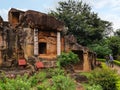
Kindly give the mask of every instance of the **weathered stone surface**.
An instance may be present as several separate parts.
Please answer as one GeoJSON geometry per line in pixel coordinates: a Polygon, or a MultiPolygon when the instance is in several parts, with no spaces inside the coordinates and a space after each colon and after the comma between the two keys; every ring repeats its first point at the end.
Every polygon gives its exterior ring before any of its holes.
{"type": "Polygon", "coordinates": [[[52,54],[52,55],[56,55],[57,52],[57,46],[56,46],[56,37],[55,37],[57,33],[54,32],[54,33],[52,32],[52,34],[50,34],[50,32],[47,32],[47,31],[39,31],[39,43],[43,43],[43,42],[46,43],[46,53],[45,53],[46,55],[51,55],[52,54]],[[52,35],[52,36],[51,36],[52,35]],[[54,36],[53,36],[54,35],[54,36]]]}
{"type": "Polygon", "coordinates": [[[35,62],[40,61],[42,61],[45,65],[47,67],[52,67],[56,66],[56,60],[57,56],[61,54],[62,51],[67,52],[72,51],[78,55],[80,59],[80,62],[75,65],[77,66],[73,67],[77,70],[79,69],[81,70],[90,71],[92,67],[91,66],[95,67],[94,66],[95,62],[95,53],[91,52],[87,47],[84,47],[80,45],[77,43],[77,39],[72,35],[66,35],[67,30],[62,22],[58,21],[56,18],[43,13],[31,10],[25,11],[23,11],[15,9],[12,8],[9,12],[8,16],[9,20],[9,22],[4,22],[2,18],[0,16],[0,65],[2,65],[5,61],[4,66],[6,62],[9,63],[5,66],[9,65],[7,66],[11,65],[8,60],[10,59],[12,63],[13,61],[11,60],[16,60],[16,62],[21,58],[22,58],[26,59],[28,64],[27,64],[34,72],[34,66],[35,62]],[[30,63],[33,59],[34,63],[30,63]],[[37,53],[35,56],[35,52],[37,53]]]}
{"type": "Polygon", "coordinates": [[[33,28],[39,28],[43,30],[44,29],[48,28],[48,30],[50,29],[60,31],[62,31],[64,27],[64,24],[61,22],[57,20],[55,20],[57,19],[53,17],[43,13],[37,11],[29,10],[25,12],[12,8],[9,12],[9,18],[10,24],[14,25],[12,26],[17,26],[19,23],[19,27],[20,25],[25,26],[29,26],[33,28]]]}

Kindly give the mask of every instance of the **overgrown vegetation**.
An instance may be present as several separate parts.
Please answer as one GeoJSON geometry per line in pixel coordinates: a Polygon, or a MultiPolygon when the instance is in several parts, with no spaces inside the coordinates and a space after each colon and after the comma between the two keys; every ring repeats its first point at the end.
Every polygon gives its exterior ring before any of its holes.
{"type": "Polygon", "coordinates": [[[96,90],[119,90],[120,88],[120,78],[116,71],[114,70],[112,70],[109,68],[104,64],[102,64],[102,70],[101,68],[97,68],[88,74],[89,73],[83,73],[83,75],[85,75],[89,80],[88,86],[87,88],[86,86],[87,90],[93,90],[91,89],[95,90],[95,89],[92,88],[99,88],[97,89],[96,90]],[[101,88],[102,86],[102,89],[101,88]]]}
{"type": "Polygon", "coordinates": [[[52,68],[54,69],[49,69],[43,70],[34,74],[33,76],[24,75],[22,76],[19,75],[15,78],[8,78],[4,75],[0,76],[2,77],[0,80],[0,90],[75,90],[76,87],[75,84],[74,80],[72,79],[63,72],[65,71],[59,68],[54,68],[56,69],[52,68]]]}
{"type": "Polygon", "coordinates": [[[31,82],[29,82],[28,77],[27,75],[21,76],[20,75],[18,76],[14,79],[10,79],[6,77],[4,76],[6,75],[2,75],[2,78],[0,80],[0,90],[30,90],[31,86],[31,82]]]}
{"type": "Polygon", "coordinates": [[[97,13],[93,12],[92,13],[91,6],[86,3],[84,3],[84,0],[82,1],[83,0],[78,1],[80,0],[75,1],[77,0],[68,0],[66,1],[61,1],[58,3],[59,5],[54,11],[52,10],[49,14],[64,22],[66,27],[68,27],[67,35],[68,34],[72,34],[76,37],[79,44],[86,46],[96,43],[97,43],[102,39],[108,35],[112,30],[111,23],[107,21],[102,20],[98,17],[97,13]]]}
{"type": "MultiPolygon", "coordinates": [[[[76,90],[76,84],[73,79],[68,76],[68,75],[63,69],[59,68],[48,68],[50,69],[45,69],[40,71],[40,72],[35,73],[33,76],[29,76],[25,74],[26,75],[21,76],[19,75],[15,78],[7,78],[3,73],[1,76],[2,78],[0,80],[0,90],[76,90]]],[[[106,65],[102,63],[102,68],[97,68],[94,70],[90,72],[80,73],[83,75],[87,77],[88,78],[88,82],[85,82],[83,85],[85,89],[86,90],[120,90],[120,77],[115,70],[113,70],[109,69],[106,65]]],[[[102,60],[104,61],[104,59],[99,59],[102,60]]]]}
{"type": "Polygon", "coordinates": [[[85,90],[103,90],[101,86],[96,84],[91,84],[93,85],[88,84],[84,84],[85,90]]]}
{"type": "Polygon", "coordinates": [[[120,29],[115,30],[113,31],[112,23],[108,21],[103,20],[100,18],[99,18],[97,13],[95,12],[93,12],[92,7],[88,4],[84,2],[84,0],[69,0],[65,1],[60,1],[58,4],[60,5],[55,9],[57,10],[52,10],[48,13],[51,15],[55,17],[59,20],[63,21],[66,27],[68,27],[68,30],[66,30],[66,34],[72,34],[77,38],[77,42],[82,45],[85,46],[89,47],[91,49],[95,52],[96,52],[99,58],[103,58],[106,54],[113,54],[114,58],[117,59],[120,55],[120,29]]]}
{"type": "MultiPolygon", "coordinates": [[[[120,66],[120,61],[116,60],[112,61],[115,63],[113,64],[120,66]]],[[[105,59],[97,59],[97,61],[104,62],[105,62],[105,59]]]]}
{"type": "Polygon", "coordinates": [[[58,76],[54,76],[50,79],[52,80],[46,80],[46,81],[42,83],[43,84],[38,86],[38,88],[37,86],[38,90],[75,90],[76,87],[75,84],[71,78],[67,76],[59,75],[58,76]]]}
{"type": "Polygon", "coordinates": [[[64,52],[59,56],[58,57],[57,62],[58,66],[63,67],[70,65],[72,65],[78,62],[79,62],[79,58],[77,54],[75,54],[71,51],[68,53],[64,53],[64,52]]]}

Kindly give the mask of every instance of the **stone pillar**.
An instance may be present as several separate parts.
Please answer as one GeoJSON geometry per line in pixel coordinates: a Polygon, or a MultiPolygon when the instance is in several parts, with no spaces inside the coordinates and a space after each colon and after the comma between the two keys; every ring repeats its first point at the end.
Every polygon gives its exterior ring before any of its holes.
{"type": "Polygon", "coordinates": [[[33,32],[31,28],[24,28],[24,32],[28,34],[26,35],[24,45],[22,46],[24,51],[24,56],[27,60],[29,58],[27,57],[32,57],[33,55],[33,43],[34,45],[33,38],[33,33],[32,35],[33,32]]]}
{"type": "Polygon", "coordinates": [[[0,67],[2,65],[3,61],[2,55],[2,51],[0,49],[0,67]]]}
{"type": "Polygon", "coordinates": [[[60,32],[57,32],[57,55],[60,55],[61,53],[61,42],[60,37],[61,39],[60,34],[60,32]]]}
{"type": "Polygon", "coordinates": [[[2,56],[3,58],[2,53],[2,46],[4,46],[3,39],[1,35],[0,36],[0,66],[1,66],[3,62],[3,59],[2,56]]]}
{"type": "Polygon", "coordinates": [[[88,55],[88,51],[84,51],[83,54],[83,59],[84,61],[83,66],[83,70],[86,71],[90,71],[91,69],[90,70],[90,65],[88,55]]]}
{"type": "Polygon", "coordinates": [[[34,29],[34,55],[37,56],[38,56],[39,52],[38,51],[39,47],[38,46],[38,29],[34,29]]]}

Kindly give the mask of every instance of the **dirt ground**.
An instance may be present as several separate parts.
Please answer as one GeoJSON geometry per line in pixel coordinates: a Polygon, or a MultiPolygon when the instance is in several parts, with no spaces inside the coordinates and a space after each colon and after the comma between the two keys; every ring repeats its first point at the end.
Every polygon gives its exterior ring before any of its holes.
{"type": "Polygon", "coordinates": [[[117,71],[120,76],[120,67],[116,65],[115,64],[113,68],[111,69],[116,70],[117,70],[117,71]]]}

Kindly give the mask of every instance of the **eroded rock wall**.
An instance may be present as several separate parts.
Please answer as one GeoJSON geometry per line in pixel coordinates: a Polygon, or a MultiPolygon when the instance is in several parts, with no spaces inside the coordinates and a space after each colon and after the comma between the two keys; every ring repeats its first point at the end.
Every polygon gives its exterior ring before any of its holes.
{"type": "Polygon", "coordinates": [[[46,31],[39,31],[39,36],[38,34],[39,39],[39,53],[40,57],[44,56],[44,57],[48,58],[47,57],[51,58],[55,58],[57,54],[57,32],[51,31],[52,32],[46,31]],[[42,49],[42,48],[40,45],[41,44],[44,43],[47,45],[42,47],[45,48],[43,47],[47,48],[45,49],[46,51],[42,53],[40,53],[40,49],[42,49]]]}

